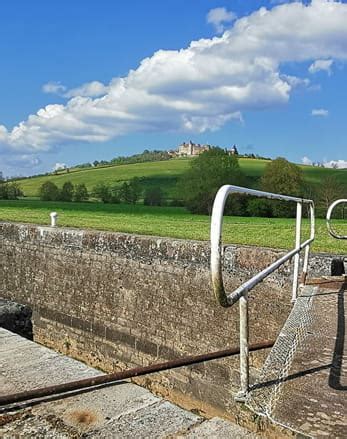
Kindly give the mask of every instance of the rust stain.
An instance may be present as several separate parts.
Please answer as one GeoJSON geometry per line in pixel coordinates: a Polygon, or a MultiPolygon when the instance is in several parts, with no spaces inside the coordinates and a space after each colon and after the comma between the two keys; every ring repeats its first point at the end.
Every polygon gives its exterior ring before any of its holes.
{"type": "Polygon", "coordinates": [[[320,287],[322,289],[334,289],[338,290],[341,288],[346,288],[347,286],[347,280],[346,276],[337,277],[333,276],[326,277],[320,278],[313,278],[306,282],[306,285],[316,285],[320,287]]]}
{"type": "Polygon", "coordinates": [[[74,427],[86,428],[90,426],[94,426],[99,420],[100,419],[99,415],[95,412],[89,409],[78,409],[67,413],[65,416],[66,421],[71,425],[76,426],[74,427]]]}

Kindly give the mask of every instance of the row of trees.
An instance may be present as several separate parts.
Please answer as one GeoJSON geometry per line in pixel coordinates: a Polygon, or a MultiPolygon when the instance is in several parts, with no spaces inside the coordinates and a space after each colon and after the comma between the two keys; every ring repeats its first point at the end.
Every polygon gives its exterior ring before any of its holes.
{"type": "Polygon", "coordinates": [[[22,191],[19,184],[16,182],[6,182],[2,180],[0,180],[0,199],[10,200],[14,200],[23,195],[22,191]]]}
{"type": "Polygon", "coordinates": [[[154,206],[159,206],[163,204],[164,200],[164,194],[160,187],[154,187],[144,188],[142,179],[134,178],[128,182],[124,182],[121,186],[115,185],[108,185],[104,183],[95,186],[92,193],[94,197],[99,199],[105,203],[117,203],[136,204],[143,196],[143,201],[145,205],[154,206]]]}
{"type": "Polygon", "coordinates": [[[57,187],[57,185],[51,181],[47,181],[42,184],[39,190],[39,195],[41,200],[46,201],[65,201],[69,202],[74,201],[79,202],[88,200],[89,196],[87,189],[84,183],[78,184],[75,186],[69,181],[64,183],[61,189],[57,187]]]}
{"type": "Polygon", "coordinates": [[[121,186],[117,185],[109,185],[102,183],[95,186],[89,195],[85,184],[78,184],[75,186],[69,181],[64,183],[60,190],[57,185],[51,181],[47,181],[41,185],[39,192],[40,199],[44,201],[64,201],[69,202],[74,201],[79,202],[88,200],[90,195],[100,200],[105,203],[118,203],[135,204],[142,196],[145,205],[158,206],[162,205],[163,201],[163,191],[158,187],[153,187],[144,189],[140,178],[134,178],[128,182],[124,182],[121,186]]]}
{"type": "Polygon", "coordinates": [[[113,158],[109,161],[105,160],[99,160],[101,161],[96,160],[93,162],[83,163],[79,165],[75,166],[75,168],[88,168],[93,166],[95,167],[115,165],[131,164],[158,161],[169,160],[171,157],[168,151],[156,150],[151,151],[146,149],[142,153],[129,156],[121,156],[113,158]]]}

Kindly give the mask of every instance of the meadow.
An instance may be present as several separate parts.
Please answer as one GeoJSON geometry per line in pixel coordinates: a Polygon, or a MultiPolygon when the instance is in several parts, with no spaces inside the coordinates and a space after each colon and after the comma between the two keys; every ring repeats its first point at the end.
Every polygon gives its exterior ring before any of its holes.
{"type": "MultiPolygon", "coordinates": [[[[192,158],[180,158],[163,161],[151,162],[81,169],[75,168],[68,171],[61,171],[57,174],[52,174],[48,176],[34,177],[27,179],[18,180],[18,181],[26,197],[34,197],[38,196],[39,188],[45,181],[51,180],[60,188],[66,181],[70,181],[74,184],[84,183],[90,192],[98,183],[115,184],[120,184],[134,177],[140,177],[144,179],[143,184],[144,187],[155,186],[160,186],[166,197],[170,199],[178,197],[176,191],[176,186],[177,180],[188,168],[192,158]]],[[[302,165],[305,181],[317,185],[321,182],[324,177],[329,175],[333,175],[342,183],[347,182],[347,169],[342,169],[338,170],[302,165]]],[[[250,185],[253,187],[257,185],[257,181],[262,175],[269,160],[244,158],[240,157],[239,162],[241,168],[250,181],[250,185]]]]}
{"type": "MultiPolygon", "coordinates": [[[[58,221],[59,226],[82,228],[167,237],[209,241],[210,217],[206,215],[192,215],[183,208],[173,207],[149,207],[141,205],[104,204],[95,202],[81,203],[47,202],[36,200],[0,200],[0,221],[11,221],[49,225],[49,213],[56,210],[59,216],[58,221]]],[[[267,247],[288,249],[294,246],[295,219],[271,218],[225,217],[224,221],[223,238],[223,243],[236,244],[255,245],[267,247]]],[[[324,220],[316,219],[316,238],[312,251],[347,254],[346,241],[336,241],[328,235],[324,220]]],[[[341,233],[347,234],[347,221],[336,221],[336,229],[341,233]]],[[[303,221],[303,237],[308,236],[308,220],[303,221]]]]}

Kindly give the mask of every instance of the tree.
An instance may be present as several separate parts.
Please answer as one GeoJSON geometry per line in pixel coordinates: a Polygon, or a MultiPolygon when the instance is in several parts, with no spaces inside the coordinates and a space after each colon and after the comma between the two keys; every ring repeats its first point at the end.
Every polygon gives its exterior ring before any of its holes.
{"type": "MultiPolygon", "coordinates": [[[[296,165],[280,157],[270,162],[266,167],[265,171],[261,179],[261,186],[264,191],[287,195],[300,196],[302,195],[303,187],[303,175],[301,169],[296,165]]],[[[280,201],[272,201],[272,207],[273,215],[276,217],[292,217],[295,213],[295,206],[293,203],[280,201]]]]}
{"type": "Polygon", "coordinates": [[[98,183],[93,189],[93,195],[97,198],[101,199],[102,202],[106,203],[110,203],[111,201],[112,196],[111,194],[110,187],[108,186],[104,183],[98,183]]]}
{"type": "Polygon", "coordinates": [[[219,188],[225,184],[233,184],[242,185],[245,179],[240,167],[236,156],[232,156],[220,148],[213,148],[202,153],[195,159],[191,161],[189,169],[182,177],[178,184],[178,192],[184,201],[186,208],[193,213],[207,214],[211,212],[214,198],[219,188]]]}
{"type": "Polygon", "coordinates": [[[18,198],[18,197],[23,195],[23,193],[18,183],[14,182],[10,182],[5,185],[7,189],[7,199],[11,199],[13,200],[18,198]]]}
{"type": "Polygon", "coordinates": [[[248,204],[247,209],[249,216],[256,217],[271,217],[272,215],[272,209],[271,204],[268,200],[260,198],[252,198],[248,200],[248,204]]]}
{"type": "Polygon", "coordinates": [[[23,195],[23,194],[20,187],[18,183],[14,182],[7,182],[7,183],[0,181],[0,199],[4,199],[13,200],[18,198],[18,197],[23,195]]]}
{"type": "Polygon", "coordinates": [[[74,185],[69,181],[68,181],[64,183],[62,189],[61,189],[59,198],[61,201],[65,201],[70,202],[72,201],[74,193],[74,185]]]}
{"type": "Polygon", "coordinates": [[[39,190],[39,195],[41,200],[46,201],[55,201],[59,199],[60,192],[57,186],[51,181],[45,181],[41,186],[39,190]]]}
{"type": "Polygon", "coordinates": [[[119,191],[120,200],[124,202],[124,203],[135,204],[138,199],[140,198],[142,191],[140,180],[139,178],[135,177],[128,183],[124,182],[120,188],[119,191]]]}
{"type": "Polygon", "coordinates": [[[327,209],[332,202],[340,198],[343,198],[346,191],[343,184],[338,181],[334,175],[328,175],[322,179],[318,192],[318,198],[319,202],[323,207],[327,209]]]}
{"type": "Polygon", "coordinates": [[[88,200],[89,196],[87,189],[84,183],[80,183],[82,184],[78,184],[75,186],[74,197],[74,201],[79,202],[85,201],[88,200]]]}
{"type": "Polygon", "coordinates": [[[153,187],[151,188],[147,188],[144,195],[144,205],[153,206],[158,206],[162,205],[163,199],[163,192],[160,187],[153,187]]]}

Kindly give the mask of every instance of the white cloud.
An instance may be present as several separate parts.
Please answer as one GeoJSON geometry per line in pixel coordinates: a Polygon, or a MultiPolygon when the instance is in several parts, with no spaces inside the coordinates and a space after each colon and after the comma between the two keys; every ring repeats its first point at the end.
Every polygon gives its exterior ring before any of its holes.
{"type": "Polygon", "coordinates": [[[57,164],[56,162],[52,169],[54,171],[62,170],[67,168],[67,165],[65,163],[61,163],[57,162],[57,164]]]}
{"type": "Polygon", "coordinates": [[[341,169],[347,168],[347,160],[343,160],[339,159],[340,160],[333,160],[324,162],[324,167],[330,168],[334,168],[341,169]]]}
{"type": "Polygon", "coordinates": [[[303,163],[301,164],[308,165],[312,165],[313,163],[311,159],[306,156],[304,156],[301,161],[303,163]]]}
{"type": "Polygon", "coordinates": [[[309,67],[308,71],[312,74],[313,74],[320,71],[326,71],[330,76],[331,72],[331,69],[333,62],[332,58],[327,60],[317,60],[312,63],[309,67]]]}
{"type": "Polygon", "coordinates": [[[38,156],[30,154],[11,154],[7,156],[3,158],[2,158],[5,164],[15,169],[18,168],[32,168],[37,166],[41,164],[41,160],[38,156]]]}
{"type": "Polygon", "coordinates": [[[50,81],[42,86],[42,91],[45,93],[54,94],[58,94],[58,95],[62,94],[66,91],[66,87],[59,82],[50,81]]]}
{"type": "Polygon", "coordinates": [[[309,157],[305,156],[304,156],[301,161],[303,165],[309,165],[318,166],[318,165],[322,166],[326,168],[333,168],[340,169],[347,168],[347,160],[340,160],[342,159],[327,161],[326,159],[321,162],[313,162],[309,157]]]}
{"type": "Polygon", "coordinates": [[[106,94],[109,88],[102,83],[98,81],[91,81],[93,82],[86,83],[76,88],[68,90],[64,95],[64,96],[69,98],[78,96],[87,97],[96,97],[101,96],[106,94]]]}
{"type": "Polygon", "coordinates": [[[283,74],[281,77],[283,79],[294,88],[295,87],[309,87],[310,85],[310,80],[307,78],[300,78],[295,76],[283,74]]]}
{"type": "Polygon", "coordinates": [[[237,17],[235,13],[231,11],[229,11],[224,7],[219,7],[210,10],[207,15],[206,18],[207,23],[211,24],[214,26],[217,33],[222,33],[225,29],[225,25],[230,23],[236,19],[237,17]]]}
{"type": "Polygon", "coordinates": [[[286,104],[295,87],[309,84],[307,79],[284,75],[283,64],[329,59],[347,61],[347,4],[335,1],[314,0],[308,5],[297,2],[277,6],[270,10],[262,8],[248,16],[236,20],[231,29],[224,32],[222,36],[192,42],[187,48],[179,50],[159,50],[150,57],[143,59],[137,69],[130,71],[125,78],[116,77],[107,85],[94,81],[70,91],[63,90],[73,96],[65,105],[53,104],[39,110],[10,130],[0,124],[0,147],[20,152],[27,151],[43,151],[67,142],[102,142],[127,133],[164,131],[169,132],[200,132],[217,129],[232,119],[240,120],[244,110],[260,110],[286,104]]]}
{"type": "Polygon", "coordinates": [[[325,109],[314,109],[311,111],[311,115],[314,116],[323,117],[327,117],[329,115],[329,111],[325,109]]]}
{"type": "Polygon", "coordinates": [[[52,94],[56,94],[63,97],[70,98],[78,96],[85,97],[98,97],[106,94],[109,88],[102,83],[98,81],[93,81],[91,82],[82,84],[81,86],[71,89],[69,89],[65,86],[58,82],[49,82],[43,85],[42,88],[43,92],[52,94]]]}

